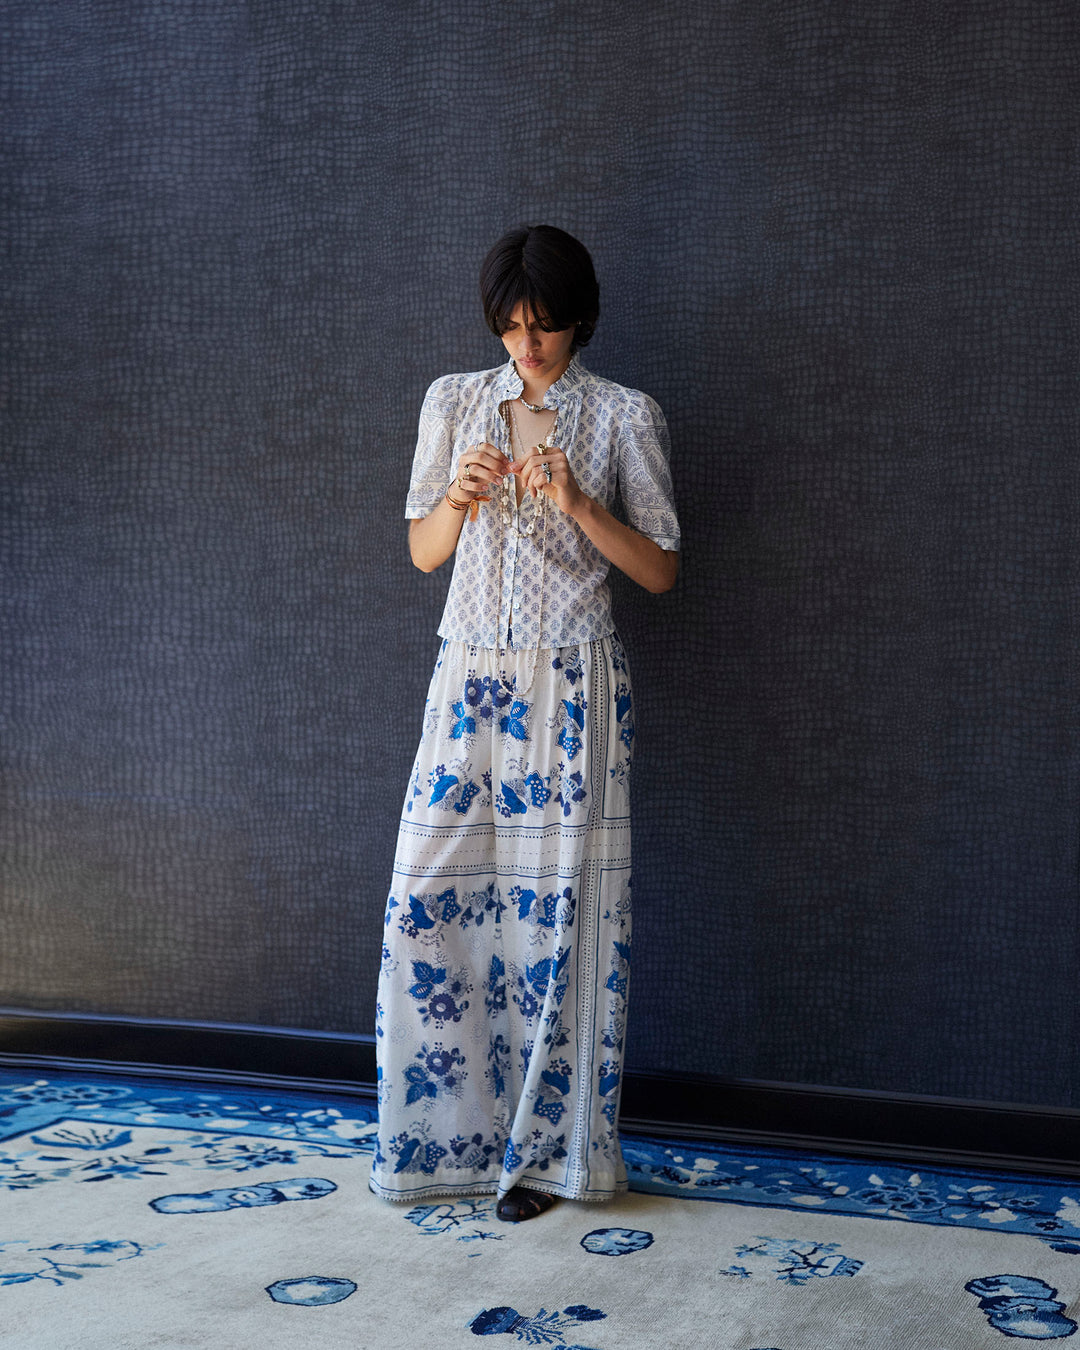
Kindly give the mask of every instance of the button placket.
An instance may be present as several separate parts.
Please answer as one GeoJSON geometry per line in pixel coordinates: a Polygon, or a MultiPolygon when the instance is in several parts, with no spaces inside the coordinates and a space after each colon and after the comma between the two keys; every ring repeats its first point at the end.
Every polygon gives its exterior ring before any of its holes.
{"type": "Polygon", "coordinates": [[[517,533],[516,529],[503,529],[502,580],[500,603],[500,626],[498,646],[508,645],[508,639],[512,614],[516,612],[514,598],[517,552],[517,533]]]}

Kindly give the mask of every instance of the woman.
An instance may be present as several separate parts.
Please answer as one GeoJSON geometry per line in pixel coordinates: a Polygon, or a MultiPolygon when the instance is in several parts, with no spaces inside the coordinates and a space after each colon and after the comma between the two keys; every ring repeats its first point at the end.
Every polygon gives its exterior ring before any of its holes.
{"type": "Polygon", "coordinates": [[[612,563],[653,593],[674,585],[680,537],[671,499],[666,425],[653,400],[586,372],[576,354],[591,338],[600,308],[591,257],[577,240],[552,226],[515,229],[493,246],[480,271],[484,316],[511,359],[498,369],[437,379],[425,397],[407,507],[411,559],[425,573],[457,555],[440,632],[443,642],[426,703],[423,734],[402,814],[379,986],[380,1131],[371,1189],[397,1201],[496,1192],[498,1218],[516,1222],[544,1211],[556,1197],[605,1201],[627,1185],[617,1135],[630,939],[629,769],[633,730],[629,673],[612,621],[606,575],[612,563]],[[610,514],[618,489],[630,525],[610,514]]]}

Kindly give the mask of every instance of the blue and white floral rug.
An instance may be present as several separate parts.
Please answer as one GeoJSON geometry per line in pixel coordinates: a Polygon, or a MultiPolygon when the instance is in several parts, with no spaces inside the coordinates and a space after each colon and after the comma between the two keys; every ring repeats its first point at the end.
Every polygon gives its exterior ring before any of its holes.
{"type": "Polygon", "coordinates": [[[1080,1323],[1080,1183],[1000,1174],[975,1174],[633,1137],[624,1140],[633,1191],[607,1207],[566,1203],[520,1227],[496,1222],[490,1199],[405,1206],[381,1202],[367,1191],[375,1106],[366,1100],[99,1076],[50,1076],[0,1069],[0,1345],[21,1350],[277,1350],[299,1346],[330,1350],[465,1350],[492,1336],[491,1346],[592,1350],[869,1350],[992,1350],[1006,1341],[1070,1339],[1080,1323]]]}

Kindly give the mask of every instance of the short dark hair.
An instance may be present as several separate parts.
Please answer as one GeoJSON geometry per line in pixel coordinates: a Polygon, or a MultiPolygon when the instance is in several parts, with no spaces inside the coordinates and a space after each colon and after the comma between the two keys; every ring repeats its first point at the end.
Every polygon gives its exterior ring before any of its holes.
{"type": "Polygon", "coordinates": [[[555,226],[525,225],[506,233],[490,250],[481,265],[480,288],[485,320],[493,333],[501,337],[510,325],[511,314],[521,302],[545,331],[560,331],[574,326],[573,350],[584,346],[591,340],[599,314],[599,289],[590,253],[577,239],[555,226]]]}

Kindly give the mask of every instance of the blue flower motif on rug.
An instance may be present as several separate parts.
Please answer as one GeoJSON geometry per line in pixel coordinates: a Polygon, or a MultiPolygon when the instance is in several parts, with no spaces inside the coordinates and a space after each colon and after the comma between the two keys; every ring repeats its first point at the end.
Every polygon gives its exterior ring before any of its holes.
{"type": "Polygon", "coordinates": [[[1077,1330],[1077,1323],[1064,1315],[1065,1304],[1057,1300],[1057,1290],[1038,1278],[1013,1275],[998,1275],[974,1279],[965,1284],[965,1289],[976,1296],[990,1326],[1009,1337],[1040,1340],[1070,1338],[1077,1330]]]}
{"type": "Polygon", "coordinates": [[[570,1305],[561,1312],[541,1309],[533,1316],[522,1315],[508,1305],[481,1311],[469,1325],[474,1335],[511,1334],[528,1345],[558,1345],[570,1350],[589,1350],[588,1346],[567,1346],[564,1333],[574,1330],[582,1323],[606,1318],[606,1313],[583,1305],[570,1305]]]}
{"type": "Polygon", "coordinates": [[[286,1144],[266,1138],[239,1138],[220,1132],[195,1131],[170,1126],[146,1132],[141,1143],[133,1131],[85,1121],[58,1121],[50,1131],[32,1134],[27,1142],[34,1147],[0,1151],[0,1189],[26,1189],[69,1178],[82,1183],[164,1176],[175,1167],[209,1167],[225,1171],[242,1172],[291,1165],[306,1157],[354,1159],[359,1152],[314,1142],[288,1140],[286,1144]]]}
{"type": "Polygon", "coordinates": [[[132,1241],[97,1240],[79,1244],[57,1244],[47,1247],[33,1247],[26,1241],[0,1242],[0,1287],[40,1280],[61,1286],[65,1281],[82,1279],[87,1271],[110,1268],[122,1262],[140,1257],[147,1251],[157,1249],[161,1244],[148,1247],[132,1241]]]}
{"type": "Polygon", "coordinates": [[[130,1099],[132,1095],[131,1088],[115,1086],[95,1086],[79,1083],[67,1085],[40,1081],[31,1085],[25,1085],[20,1081],[13,1085],[9,1084],[0,1089],[0,1100],[10,1104],[22,1105],[28,1102],[43,1103],[94,1103],[130,1099]]]}
{"type": "Polygon", "coordinates": [[[502,1240],[503,1235],[468,1226],[488,1223],[493,1219],[495,1206],[492,1200],[467,1199],[462,1201],[424,1204],[414,1207],[404,1217],[416,1226],[422,1234],[437,1235],[453,1232],[458,1241],[467,1242],[493,1240],[502,1240]]]}
{"type": "Polygon", "coordinates": [[[357,1285],[350,1280],[336,1277],[314,1276],[279,1280],[265,1289],[275,1302],[298,1306],[325,1306],[343,1301],[356,1291],[357,1285]]]}
{"type": "Polygon", "coordinates": [[[918,1172],[824,1155],[807,1164],[803,1157],[762,1149],[690,1142],[679,1145],[652,1138],[628,1136],[622,1141],[631,1191],[797,1210],[813,1209],[830,1213],[1040,1236],[1060,1251],[1063,1244],[1080,1246],[1080,1203],[1061,1180],[1007,1174],[922,1169],[918,1172]]]}
{"type": "Polygon", "coordinates": [[[581,1241],[580,1245],[589,1253],[610,1256],[618,1256],[643,1250],[651,1246],[654,1240],[653,1234],[646,1231],[623,1228],[601,1228],[590,1232],[581,1241]]]}
{"type": "MultiPolygon", "coordinates": [[[[804,1285],[811,1279],[839,1276],[854,1277],[864,1264],[841,1253],[838,1244],[821,1244],[806,1240],[760,1237],[755,1243],[745,1244],[736,1249],[736,1257],[743,1259],[759,1257],[762,1261],[750,1263],[765,1266],[780,1282],[792,1285],[804,1285]]],[[[753,1271],[744,1265],[732,1265],[719,1273],[741,1279],[752,1278],[753,1271]]]]}
{"type": "Polygon", "coordinates": [[[125,1076],[123,1085],[110,1083],[87,1085],[83,1079],[54,1075],[54,1080],[27,1082],[25,1074],[0,1069],[0,1138],[10,1138],[65,1122],[74,1124],[77,1119],[125,1126],[152,1125],[225,1130],[250,1134],[326,1143],[372,1154],[377,1130],[377,1108],[373,1099],[335,1097],[340,1106],[324,1105],[336,1095],[327,1092],[318,1103],[301,1095],[233,1089],[207,1090],[161,1082],[140,1081],[125,1076]]]}
{"type": "Polygon", "coordinates": [[[251,1187],[218,1189],[200,1193],[176,1194],[160,1197],[148,1202],[151,1208],[162,1214],[218,1212],[239,1208],[254,1208],[280,1204],[287,1201],[318,1199],[335,1191],[337,1186],[325,1178],[291,1178],[282,1181],[261,1183],[251,1187]]]}

